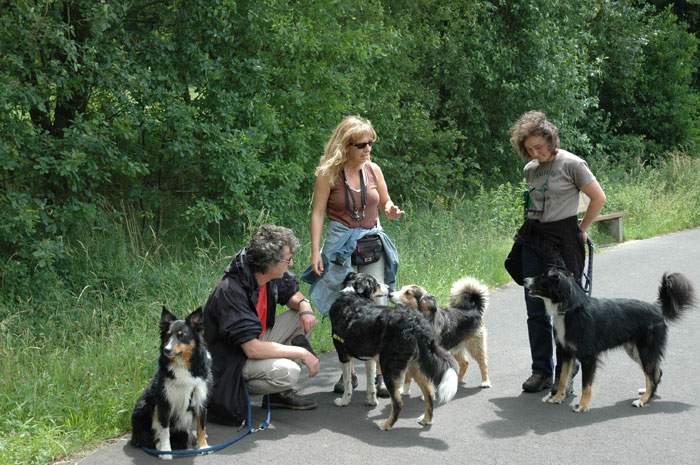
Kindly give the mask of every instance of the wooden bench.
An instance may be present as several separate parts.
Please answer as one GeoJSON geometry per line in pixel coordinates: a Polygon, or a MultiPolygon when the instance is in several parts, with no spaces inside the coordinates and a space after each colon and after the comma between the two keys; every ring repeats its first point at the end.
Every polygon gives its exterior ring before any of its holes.
{"type": "MultiPolygon", "coordinates": [[[[615,240],[617,242],[622,242],[624,237],[623,232],[623,218],[624,214],[621,212],[611,212],[604,214],[600,214],[594,218],[592,224],[599,222],[605,224],[609,232],[615,240]]],[[[580,193],[579,205],[577,213],[580,214],[584,213],[587,209],[590,199],[585,194],[580,193]]]]}

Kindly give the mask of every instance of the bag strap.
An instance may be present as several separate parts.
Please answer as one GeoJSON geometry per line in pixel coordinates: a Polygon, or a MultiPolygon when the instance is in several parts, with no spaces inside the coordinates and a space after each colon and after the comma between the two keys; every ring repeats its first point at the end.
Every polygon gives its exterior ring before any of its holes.
{"type": "Polygon", "coordinates": [[[344,185],[345,199],[345,207],[349,213],[352,219],[359,223],[361,221],[365,218],[365,211],[367,204],[367,189],[365,183],[362,169],[358,171],[360,182],[360,197],[361,209],[359,213],[356,207],[355,200],[347,180],[344,168],[342,171],[342,176],[344,185]]]}

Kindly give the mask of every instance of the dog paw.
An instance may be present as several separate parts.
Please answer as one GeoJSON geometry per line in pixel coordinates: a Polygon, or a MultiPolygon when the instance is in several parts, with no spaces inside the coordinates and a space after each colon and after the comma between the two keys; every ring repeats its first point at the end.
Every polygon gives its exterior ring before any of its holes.
{"type": "Polygon", "coordinates": [[[401,394],[405,396],[408,396],[410,393],[410,384],[404,384],[402,388],[401,394]]]}
{"type": "Polygon", "coordinates": [[[334,399],[334,404],[339,407],[344,407],[350,404],[350,400],[351,400],[350,396],[345,396],[338,398],[334,399]]]}
{"type": "Polygon", "coordinates": [[[484,380],[486,381],[482,381],[482,382],[480,385],[481,388],[488,388],[492,387],[491,381],[489,380],[484,380]]]}
{"type": "Polygon", "coordinates": [[[647,406],[647,404],[642,402],[642,400],[640,399],[638,399],[632,402],[632,406],[636,407],[637,408],[642,408],[647,406]]]}
{"type": "Polygon", "coordinates": [[[542,400],[542,402],[556,404],[561,404],[563,400],[563,396],[557,395],[559,394],[552,394],[550,391],[542,400]]]}
{"type": "Polygon", "coordinates": [[[390,426],[388,420],[384,421],[379,421],[375,422],[375,423],[379,429],[383,431],[387,431],[391,429],[391,424],[390,426]]]}
{"type": "Polygon", "coordinates": [[[579,404],[578,404],[573,407],[573,411],[577,413],[584,413],[588,411],[590,407],[579,404]]]}
{"type": "MultiPolygon", "coordinates": [[[[206,449],[210,447],[206,441],[196,447],[198,448],[196,449],[206,449]]],[[[209,454],[213,452],[211,451],[207,451],[209,452],[205,452],[202,454],[209,454]]]]}
{"type": "Polygon", "coordinates": [[[427,426],[432,424],[432,421],[429,421],[424,418],[425,416],[426,415],[421,415],[418,420],[418,423],[423,426],[427,426]]]}
{"type": "Polygon", "coordinates": [[[378,405],[378,401],[376,395],[377,394],[373,395],[368,395],[365,404],[372,407],[376,407],[378,405]]]}

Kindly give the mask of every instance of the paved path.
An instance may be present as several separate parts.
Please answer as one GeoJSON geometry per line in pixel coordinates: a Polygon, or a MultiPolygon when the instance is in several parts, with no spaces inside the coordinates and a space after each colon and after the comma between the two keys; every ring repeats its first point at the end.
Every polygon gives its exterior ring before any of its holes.
{"type": "MultiPolygon", "coordinates": [[[[489,333],[490,367],[493,385],[492,389],[480,389],[478,371],[474,365],[470,366],[466,381],[453,401],[435,409],[435,425],[422,429],[415,421],[423,411],[415,386],[394,429],[388,432],[379,431],[372,421],[388,416],[388,401],[380,399],[379,407],[371,410],[363,405],[364,390],[355,393],[352,405],[343,409],[334,406],[330,388],[341,372],[335,354],[323,355],[321,372],[305,389],[319,402],[319,408],[310,412],[273,411],[273,428],[245,438],[235,446],[208,456],[174,459],[179,462],[198,465],[221,464],[329,465],[449,463],[482,464],[663,464],[683,465],[700,463],[700,402],[696,397],[700,388],[700,364],[698,360],[698,335],[700,331],[700,309],[693,310],[679,323],[671,327],[662,383],[658,392],[659,396],[648,408],[638,409],[631,406],[637,389],[643,386],[641,370],[619,349],[602,358],[593,393],[592,408],[587,414],[574,414],[568,405],[555,406],[541,403],[542,394],[524,394],[519,387],[529,373],[529,356],[522,288],[511,284],[493,291],[486,320],[489,333]]],[[[594,262],[594,296],[629,297],[654,300],[660,277],[665,270],[685,272],[700,292],[700,228],[646,240],[624,243],[596,255],[594,262]]],[[[126,437],[106,445],[77,462],[81,465],[153,464],[162,462],[128,446],[126,437]]],[[[209,425],[210,444],[217,444],[233,434],[234,429],[209,425]]],[[[256,420],[262,419],[263,410],[255,407],[256,420]]],[[[575,389],[580,393],[580,375],[575,389]]],[[[360,369],[360,387],[364,383],[360,369]]]]}

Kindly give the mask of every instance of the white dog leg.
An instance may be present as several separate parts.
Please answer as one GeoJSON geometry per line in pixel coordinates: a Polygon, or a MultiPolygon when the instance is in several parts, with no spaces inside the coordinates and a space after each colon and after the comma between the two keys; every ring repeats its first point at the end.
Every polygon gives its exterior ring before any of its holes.
{"type": "Polygon", "coordinates": [[[352,359],[346,363],[343,364],[343,373],[344,391],[342,397],[334,399],[335,406],[343,407],[349,405],[352,395],[352,368],[353,364],[352,359]]]}
{"type": "MultiPolygon", "coordinates": [[[[171,451],[171,448],[169,432],[169,427],[161,428],[159,423],[156,432],[157,440],[156,449],[163,451],[171,451]]],[[[165,460],[172,460],[172,455],[168,454],[161,454],[158,458],[165,460]]],[[[158,423],[157,420],[153,423],[158,423]]]]}
{"type": "Polygon", "coordinates": [[[376,378],[376,359],[371,359],[366,361],[365,360],[365,365],[367,384],[367,395],[366,404],[373,407],[378,404],[376,392],[375,378],[376,378]]]}

